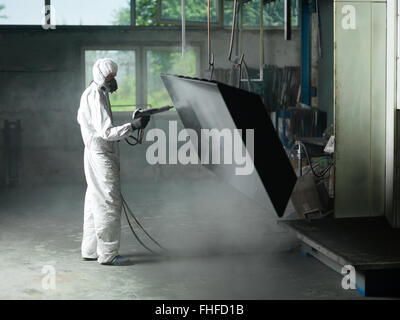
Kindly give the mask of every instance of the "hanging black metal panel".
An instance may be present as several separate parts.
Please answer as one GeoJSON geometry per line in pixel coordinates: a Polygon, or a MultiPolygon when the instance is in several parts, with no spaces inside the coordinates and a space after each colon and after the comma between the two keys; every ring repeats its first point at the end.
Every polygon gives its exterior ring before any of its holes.
{"type": "MultiPolygon", "coordinates": [[[[173,75],[162,74],[161,78],[186,129],[194,129],[200,138],[202,129],[216,129],[220,131],[224,129],[241,129],[244,133],[246,129],[254,129],[254,152],[250,153],[255,170],[250,175],[238,175],[236,170],[238,166],[234,161],[230,164],[202,164],[237,189],[262,205],[269,208],[271,203],[279,217],[283,216],[297,178],[284,149],[277,135],[267,112],[259,96],[250,92],[216,82],[173,75]]],[[[200,141],[198,145],[199,158],[201,159],[201,147],[204,141],[200,141]]],[[[240,143],[249,150],[249,145],[244,138],[240,143]]],[[[224,155],[224,146],[222,142],[219,151],[224,155]]],[[[208,154],[212,154],[216,150],[211,150],[212,146],[209,146],[208,154]]]]}

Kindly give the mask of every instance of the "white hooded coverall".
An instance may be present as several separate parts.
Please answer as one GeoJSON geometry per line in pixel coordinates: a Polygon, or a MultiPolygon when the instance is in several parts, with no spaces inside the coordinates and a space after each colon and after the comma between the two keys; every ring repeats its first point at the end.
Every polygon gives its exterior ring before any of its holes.
{"type": "Polygon", "coordinates": [[[84,169],[87,185],[84,208],[84,218],[83,235],[81,251],[84,258],[97,258],[99,263],[110,263],[118,254],[120,235],[122,202],[120,188],[120,176],[119,149],[118,140],[128,137],[133,131],[130,123],[119,126],[113,126],[112,116],[108,92],[102,88],[108,75],[113,72],[117,72],[117,64],[110,59],[106,58],[97,60],[93,67],[93,81],[83,93],[81,97],[77,120],[80,125],[84,146],[84,169]]]}

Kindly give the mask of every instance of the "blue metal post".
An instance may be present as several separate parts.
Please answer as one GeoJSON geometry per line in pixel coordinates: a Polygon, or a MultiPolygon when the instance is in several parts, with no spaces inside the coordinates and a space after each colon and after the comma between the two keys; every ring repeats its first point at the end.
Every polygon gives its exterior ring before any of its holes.
{"type": "Polygon", "coordinates": [[[310,0],[301,0],[301,48],[302,52],[301,63],[301,73],[302,77],[301,82],[301,102],[305,104],[309,105],[311,104],[310,91],[310,40],[311,36],[310,23],[310,17],[311,7],[310,0]]]}

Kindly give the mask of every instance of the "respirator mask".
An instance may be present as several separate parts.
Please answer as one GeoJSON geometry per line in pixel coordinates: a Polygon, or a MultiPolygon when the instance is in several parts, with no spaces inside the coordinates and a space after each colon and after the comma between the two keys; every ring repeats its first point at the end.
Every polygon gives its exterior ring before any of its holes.
{"type": "Polygon", "coordinates": [[[115,78],[112,78],[111,80],[107,82],[107,81],[105,82],[103,86],[107,92],[111,93],[115,92],[118,88],[117,82],[115,78]]]}

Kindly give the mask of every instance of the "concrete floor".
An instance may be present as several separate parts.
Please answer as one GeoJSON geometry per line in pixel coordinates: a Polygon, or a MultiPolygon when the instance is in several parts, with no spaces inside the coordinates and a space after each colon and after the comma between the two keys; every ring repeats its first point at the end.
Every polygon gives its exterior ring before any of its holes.
{"type": "Polygon", "coordinates": [[[123,184],[123,193],[148,231],[171,251],[169,258],[162,258],[147,253],[134,239],[124,217],[122,229],[121,254],[131,257],[133,265],[122,267],[101,266],[96,262],[88,262],[80,260],[80,244],[82,233],[84,185],[54,185],[43,187],[8,189],[0,191],[0,299],[359,299],[363,298],[355,291],[341,289],[341,276],[314,259],[301,256],[295,236],[278,226],[274,215],[255,205],[245,197],[212,178],[150,182],[138,184],[128,183],[123,184]],[[45,290],[42,286],[43,275],[42,268],[46,265],[53,265],[56,271],[56,290],[45,290]]]}

